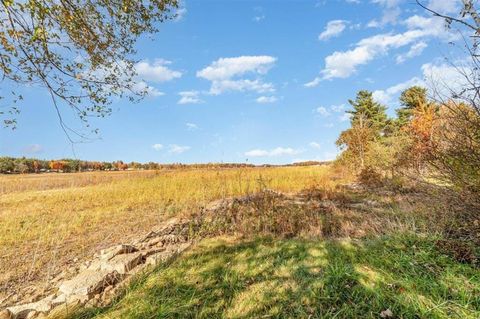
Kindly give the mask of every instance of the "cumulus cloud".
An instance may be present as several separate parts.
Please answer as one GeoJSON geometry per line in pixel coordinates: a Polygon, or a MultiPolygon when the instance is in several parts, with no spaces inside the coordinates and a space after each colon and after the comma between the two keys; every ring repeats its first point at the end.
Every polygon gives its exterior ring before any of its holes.
{"type": "Polygon", "coordinates": [[[373,92],[373,97],[376,101],[386,105],[388,105],[394,102],[394,98],[398,97],[399,94],[404,90],[412,86],[425,86],[425,82],[421,79],[417,77],[415,77],[409,80],[390,87],[384,90],[377,90],[373,92]]]}
{"type": "Polygon", "coordinates": [[[301,153],[301,152],[302,151],[291,148],[277,147],[277,148],[270,150],[259,149],[255,149],[245,152],[244,156],[253,157],[274,157],[291,155],[295,155],[301,153]]]}
{"type": "Polygon", "coordinates": [[[165,94],[156,88],[147,84],[145,81],[139,81],[135,83],[132,88],[132,91],[139,93],[145,92],[148,96],[155,97],[164,95],[165,94]]]}
{"type": "Polygon", "coordinates": [[[344,104],[341,104],[337,105],[331,105],[330,108],[333,112],[342,112],[346,109],[346,105],[344,104]]]}
{"type": "Polygon", "coordinates": [[[265,83],[258,77],[267,73],[272,68],[276,61],[276,57],[266,56],[240,56],[231,58],[221,58],[211,63],[210,65],[196,73],[196,76],[211,81],[210,94],[217,95],[227,91],[254,91],[260,93],[275,91],[272,83],[265,83]],[[247,78],[240,78],[248,75],[252,75],[256,77],[255,79],[247,78]]]}
{"type": "Polygon", "coordinates": [[[462,65],[462,61],[458,61],[456,67],[448,64],[429,63],[423,64],[421,68],[422,72],[422,77],[414,77],[411,79],[397,84],[383,90],[377,90],[372,93],[375,100],[386,105],[398,103],[396,100],[402,91],[412,86],[421,86],[429,89],[430,93],[441,99],[446,99],[450,97],[453,92],[462,92],[467,84],[465,78],[461,75],[462,70],[468,73],[468,66],[462,65]]]}
{"type": "Polygon", "coordinates": [[[330,113],[327,109],[326,107],[320,106],[315,109],[315,113],[320,114],[322,116],[329,116],[330,114],[330,113]]]}
{"type": "Polygon", "coordinates": [[[346,113],[342,114],[339,118],[340,123],[341,122],[345,122],[350,120],[352,116],[352,114],[350,113],[346,113]]]}
{"type": "Polygon", "coordinates": [[[161,144],[156,143],[158,144],[153,144],[152,147],[154,150],[158,151],[163,149],[165,147],[161,144]]]}
{"type": "Polygon", "coordinates": [[[190,150],[191,147],[189,146],[183,146],[175,144],[171,144],[170,146],[169,144],[169,148],[168,152],[174,154],[181,154],[189,150],[190,150]]]}
{"type": "Polygon", "coordinates": [[[370,21],[367,25],[369,27],[382,27],[388,24],[396,24],[399,17],[401,13],[401,10],[399,5],[403,0],[373,0],[372,2],[380,5],[383,9],[382,16],[380,20],[374,20],[370,21]]]}
{"type": "Polygon", "coordinates": [[[398,55],[396,59],[397,64],[401,64],[402,63],[408,59],[421,55],[424,50],[428,46],[426,42],[422,41],[421,41],[412,45],[407,53],[398,55]]]}
{"type": "Polygon", "coordinates": [[[139,78],[146,81],[157,82],[163,82],[170,81],[176,78],[180,78],[183,74],[181,72],[173,70],[168,67],[172,62],[165,60],[161,59],[157,59],[152,63],[146,60],[139,62],[135,65],[135,68],[139,78]]]}
{"type": "Polygon", "coordinates": [[[457,12],[459,9],[460,0],[430,0],[427,6],[430,9],[441,14],[449,14],[457,12]]]}
{"type": "Polygon", "coordinates": [[[341,20],[333,20],[328,22],[324,30],[319,36],[319,40],[327,40],[333,37],[337,37],[338,36],[345,30],[347,21],[341,20]]]}
{"type": "Polygon", "coordinates": [[[309,145],[310,147],[316,149],[320,149],[321,147],[321,145],[319,143],[315,142],[310,142],[309,145]]]}
{"type": "Polygon", "coordinates": [[[277,98],[274,96],[261,96],[256,99],[256,102],[262,104],[273,103],[277,101],[277,98]]]}
{"type": "MultiPolygon", "coordinates": [[[[354,48],[346,51],[337,51],[325,58],[325,67],[321,72],[321,76],[317,77],[312,81],[305,84],[305,86],[310,87],[316,86],[323,80],[338,78],[347,78],[357,72],[357,68],[370,62],[379,56],[387,54],[390,50],[399,48],[417,43],[423,39],[431,37],[436,37],[445,40],[452,40],[452,34],[445,31],[443,20],[436,17],[427,18],[418,16],[411,16],[404,23],[408,30],[402,33],[388,33],[380,34],[365,38],[359,41],[354,48]]],[[[416,48],[417,53],[421,46],[416,48]]]]}
{"type": "Polygon", "coordinates": [[[37,154],[43,152],[43,146],[39,144],[32,144],[30,145],[29,145],[24,148],[24,152],[30,154],[37,154]]]}
{"type": "Polygon", "coordinates": [[[178,100],[177,104],[196,104],[203,103],[203,100],[199,97],[200,93],[199,91],[182,91],[177,94],[179,94],[181,98],[178,100]]]}
{"type": "Polygon", "coordinates": [[[189,130],[194,131],[192,130],[196,130],[198,129],[198,125],[197,125],[194,123],[186,123],[186,125],[188,129],[189,130]]]}
{"type": "Polygon", "coordinates": [[[468,94],[468,92],[464,92],[465,88],[470,86],[467,80],[462,73],[469,74],[471,66],[463,61],[456,61],[455,66],[443,63],[439,64],[433,63],[429,63],[422,65],[421,69],[423,73],[425,84],[436,98],[443,99],[447,99],[451,97],[452,93],[457,94],[461,92],[464,94],[468,94]]]}
{"type": "Polygon", "coordinates": [[[175,19],[175,21],[179,21],[183,19],[187,13],[187,10],[185,6],[178,8],[175,14],[176,14],[174,21],[175,19]]]}

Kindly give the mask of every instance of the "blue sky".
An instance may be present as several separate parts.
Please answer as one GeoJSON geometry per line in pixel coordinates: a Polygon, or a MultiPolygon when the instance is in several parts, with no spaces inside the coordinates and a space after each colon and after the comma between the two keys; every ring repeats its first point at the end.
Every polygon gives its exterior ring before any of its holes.
{"type": "MultiPolygon", "coordinates": [[[[158,34],[140,39],[137,48],[139,82],[148,84],[152,95],[135,104],[120,100],[114,102],[114,112],[110,117],[92,121],[92,125],[100,129],[99,137],[91,142],[71,145],[62,131],[48,96],[41,88],[31,87],[22,88],[25,99],[16,130],[0,129],[0,155],[51,158],[75,157],[88,160],[156,162],[240,162],[261,163],[288,163],[301,160],[326,160],[334,158],[338,151],[334,143],[340,131],[350,125],[344,112],[348,107],[348,101],[361,89],[373,90],[377,99],[388,106],[390,115],[398,105],[397,98],[402,89],[414,84],[428,85],[427,80],[439,74],[451,74],[452,70],[441,59],[452,52],[446,42],[457,39],[456,33],[446,32],[442,21],[429,16],[411,0],[241,1],[211,1],[189,0],[184,3],[177,20],[163,23],[158,34]]],[[[460,0],[426,0],[426,4],[445,13],[456,12],[460,0]]]]}

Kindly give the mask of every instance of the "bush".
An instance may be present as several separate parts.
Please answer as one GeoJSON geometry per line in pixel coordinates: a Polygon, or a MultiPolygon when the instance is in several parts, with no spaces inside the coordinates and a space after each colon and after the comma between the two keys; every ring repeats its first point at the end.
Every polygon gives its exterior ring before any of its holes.
{"type": "Polygon", "coordinates": [[[382,174],[378,172],[374,167],[368,166],[362,170],[358,176],[358,180],[361,184],[366,186],[369,187],[379,187],[383,186],[384,183],[382,174]]]}

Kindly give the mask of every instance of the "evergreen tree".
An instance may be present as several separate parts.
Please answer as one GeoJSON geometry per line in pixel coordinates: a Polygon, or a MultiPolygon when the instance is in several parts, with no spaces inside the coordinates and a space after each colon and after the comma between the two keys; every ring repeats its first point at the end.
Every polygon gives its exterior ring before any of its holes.
{"type": "Polygon", "coordinates": [[[425,106],[428,102],[427,97],[427,91],[425,88],[418,86],[414,86],[407,89],[402,92],[400,97],[401,107],[396,110],[397,116],[396,124],[400,127],[404,126],[411,121],[415,109],[419,109],[421,106],[425,106]]]}
{"type": "Polygon", "coordinates": [[[358,125],[363,127],[364,126],[372,128],[376,135],[379,136],[383,135],[387,129],[389,122],[386,112],[386,107],[382,105],[374,100],[372,92],[366,90],[362,90],[358,92],[355,100],[349,100],[349,102],[353,108],[352,112],[351,110],[346,112],[352,114],[351,121],[352,128],[353,127],[358,125]]]}

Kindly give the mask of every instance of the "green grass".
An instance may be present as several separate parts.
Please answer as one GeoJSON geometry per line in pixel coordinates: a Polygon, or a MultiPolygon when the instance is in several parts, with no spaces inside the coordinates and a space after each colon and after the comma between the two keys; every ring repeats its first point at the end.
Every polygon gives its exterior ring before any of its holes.
{"type": "Polygon", "coordinates": [[[161,266],[152,273],[139,278],[114,305],[102,309],[87,309],[73,315],[72,318],[282,318],[379,318],[382,311],[390,309],[396,318],[480,318],[480,272],[471,266],[459,263],[437,251],[434,240],[411,235],[396,235],[387,237],[364,240],[320,241],[292,239],[278,240],[266,238],[249,241],[240,241],[227,237],[204,240],[195,247],[168,265],[161,266]]]}

